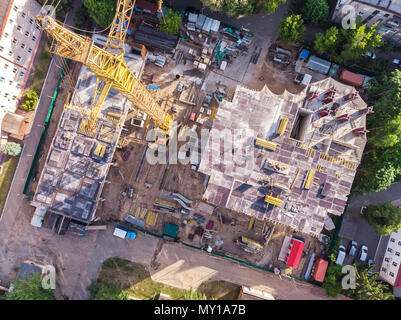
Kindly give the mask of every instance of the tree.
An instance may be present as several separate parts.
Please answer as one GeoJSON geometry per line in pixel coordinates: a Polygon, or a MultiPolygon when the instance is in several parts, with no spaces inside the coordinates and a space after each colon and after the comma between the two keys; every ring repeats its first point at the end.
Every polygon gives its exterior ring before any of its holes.
{"type": "Polygon", "coordinates": [[[272,14],[277,10],[280,5],[285,4],[287,0],[267,0],[264,5],[267,13],[272,14]]]}
{"type": "Polygon", "coordinates": [[[339,31],[336,27],[332,27],[327,30],[325,34],[320,33],[316,34],[316,38],[314,42],[314,49],[321,55],[326,55],[332,60],[336,61],[338,60],[338,56],[337,52],[336,52],[340,42],[340,35],[339,31]]]}
{"type": "Polygon", "coordinates": [[[81,6],[81,8],[77,10],[76,14],[75,14],[73,19],[77,26],[81,28],[84,27],[89,18],[89,14],[88,10],[85,6],[81,6]]]}
{"type": "Polygon", "coordinates": [[[111,24],[115,15],[116,7],[116,2],[113,0],[83,0],[83,4],[88,10],[90,17],[94,19],[99,26],[106,28],[111,24]]]}
{"type": "Polygon", "coordinates": [[[257,8],[258,0],[201,0],[202,4],[208,7],[212,10],[222,12],[229,16],[248,15],[254,13],[257,8]]]}
{"type": "MultiPolygon", "coordinates": [[[[57,7],[56,8],[56,13],[57,17],[59,17],[63,16],[69,11],[72,9],[72,4],[74,0],[61,0],[57,7]]],[[[47,1],[47,5],[48,4],[52,3],[50,2],[46,0],[38,0],[38,1],[42,6],[47,1]]],[[[57,3],[56,1],[55,4],[57,3]]]]}
{"type": "Polygon", "coordinates": [[[278,35],[278,37],[284,41],[289,42],[296,42],[301,40],[306,29],[303,23],[303,21],[300,15],[292,15],[288,17],[280,20],[278,35]]]}
{"type": "Polygon", "coordinates": [[[20,153],[22,149],[21,145],[17,143],[13,142],[9,142],[2,146],[0,146],[0,151],[10,156],[18,156],[20,153]]]}
{"type": "Polygon", "coordinates": [[[378,235],[383,236],[387,236],[393,231],[398,231],[401,227],[401,209],[394,206],[390,203],[382,203],[384,204],[372,205],[367,206],[364,212],[363,216],[370,225],[374,228],[378,235]]]}
{"type": "Polygon", "coordinates": [[[324,24],[328,19],[329,11],[329,7],[326,1],[327,0],[307,0],[305,4],[303,6],[302,12],[302,16],[305,21],[307,24],[316,25],[324,24]]]}
{"type": "Polygon", "coordinates": [[[377,273],[369,274],[370,270],[374,267],[373,264],[370,268],[366,268],[359,272],[354,264],[354,266],[356,273],[355,289],[349,292],[350,297],[357,300],[391,300],[395,298],[391,291],[389,285],[377,280],[377,273]]]}
{"type": "Polygon", "coordinates": [[[328,268],[326,274],[324,282],[322,286],[325,290],[327,295],[330,297],[335,297],[340,293],[342,289],[341,282],[342,274],[342,270],[341,266],[334,263],[331,263],[328,268]]]}
{"type": "Polygon", "coordinates": [[[189,290],[184,293],[183,300],[207,300],[207,299],[206,295],[200,292],[194,291],[191,286],[190,290],[189,290]]]}
{"type": "Polygon", "coordinates": [[[31,111],[35,110],[37,104],[39,100],[38,94],[36,90],[30,89],[30,90],[24,93],[21,105],[22,108],[27,111],[31,111]]]}
{"type": "Polygon", "coordinates": [[[168,34],[172,34],[176,35],[179,34],[179,28],[182,23],[182,20],[180,14],[176,11],[170,9],[168,13],[165,16],[165,18],[160,20],[160,30],[168,34]]]}
{"type": "Polygon", "coordinates": [[[128,300],[128,295],[122,289],[119,283],[114,281],[109,281],[106,279],[100,280],[98,279],[90,284],[87,289],[91,294],[90,300],[128,300]]]}
{"type": "Polygon", "coordinates": [[[55,300],[54,294],[54,290],[48,289],[43,289],[41,281],[41,276],[39,273],[35,273],[32,277],[28,277],[27,279],[18,278],[13,282],[14,289],[10,292],[5,293],[5,300],[55,300]]]}
{"type": "Polygon", "coordinates": [[[361,55],[374,50],[374,49],[383,45],[383,43],[381,40],[382,35],[378,33],[377,23],[369,27],[365,24],[362,24],[361,17],[358,17],[354,29],[342,29],[342,42],[341,53],[340,55],[343,61],[353,60],[357,60],[361,55]]]}

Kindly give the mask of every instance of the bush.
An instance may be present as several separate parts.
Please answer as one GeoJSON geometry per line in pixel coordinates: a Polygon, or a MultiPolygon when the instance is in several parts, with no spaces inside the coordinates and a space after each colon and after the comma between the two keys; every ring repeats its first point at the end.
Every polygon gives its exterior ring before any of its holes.
{"type": "Polygon", "coordinates": [[[182,21],[181,17],[179,13],[170,9],[166,16],[160,20],[160,30],[165,33],[169,34],[178,35],[179,33],[179,28],[182,23],[182,21]]]}
{"type": "Polygon", "coordinates": [[[37,104],[39,99],[38,94],[36,90],[31,89],[23,94],[23,97],[21,106],[24,110],[28,111],[32,111],[35,110],[37,104]]]}
{"type": "Polygon", "coordinates": [[[301,40],[306,29],[303,23],[303,21],[300,15],[291,15],[285,19],[281,19],[279,26],[278,37],[284,41],[289,42],[297,42],[301,40]]]}
{"type": "Polygon", "coordinates": [[[21,152],[22,148],[20,144],[13,142],[9,142],[3,146],[0,146],[0,151],[10,156],[18,156],[21,152]]]}

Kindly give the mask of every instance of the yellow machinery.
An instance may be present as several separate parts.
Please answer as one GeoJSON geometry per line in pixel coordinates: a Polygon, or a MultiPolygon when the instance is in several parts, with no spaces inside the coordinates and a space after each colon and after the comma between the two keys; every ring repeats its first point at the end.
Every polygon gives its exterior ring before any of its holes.
{"type": "Polygon", "coordinates": [[[282,118],[280,121],[280,122],[279,126],[277,130],[277,134],[280,136],[285,132],[288,122],[289,122],[288,118],[282,118]]]}
{"type": "Polygon", "coordinates": [[[117,6],[116,14],[109,32],[108,40],[103,48],[96,46],[91,38],[77,34],[69,30],[48,15],[44,16],[39,14],[36,18],[36,23],[43,28],[46,33],[55,40],[56,44],[52,46],[51,52],[60,56],[83,63],[86,66],[97,75],[96,88],[89,118],[87,122],[87,128],[94,131],[96,127],[96,120],[98,117],[103,103],[111,87],[118,91],[129,100],[145,112],[152,118],[156,125],[167,133],[172,123],[172,117],[162,109],[147,89],[128,68],[124,59],[124,42],[129,24],[135,4],[135,0],[119,0],[117,6]]]}
{"type": "Polygon", "coordinates": [[[313,169],[310,169],[308,172],[308,173],[305,180],[304,187],[306,189],[310,189],[311,186],[315,175],[315,171],[317,170],[313,169]]]}
{"type": "Polygon", "coordinates": [[[280,207],[282,205],[283,201],[277,197],[277,198],[270,195],[266,195],[265,200],[266,203],[268,204],[272,204],[274,206],[278,206],[280,207]]]}
{"type": "Polygon", "coordinates": [[[273,142],[259,138],[256,138],[255,144],[264,148],[274,151],[276,150],[277,144],[273,142]]]}

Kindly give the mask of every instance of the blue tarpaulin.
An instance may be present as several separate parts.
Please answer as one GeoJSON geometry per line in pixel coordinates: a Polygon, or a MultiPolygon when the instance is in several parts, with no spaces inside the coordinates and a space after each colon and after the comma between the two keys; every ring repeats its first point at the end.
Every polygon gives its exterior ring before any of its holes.
{"type": "Polygon", "coordinates": [[[301,58],[299,59],[307,59],[309,56],[309,51],[305,49],[304,48],[301,52],[299,57],[301,58]]]}

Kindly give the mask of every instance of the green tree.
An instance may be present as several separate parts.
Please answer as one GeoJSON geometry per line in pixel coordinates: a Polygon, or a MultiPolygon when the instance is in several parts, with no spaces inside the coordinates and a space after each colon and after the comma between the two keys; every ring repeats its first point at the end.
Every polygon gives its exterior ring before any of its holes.
{"type": "Polygon", "coordinates": [[[180,14],[176,11],[170,9],[168,13],[165,16],[165,18],[160,20],[160,30],[168,34],[172,34],[176,35],[179,34],[179,29],[182,23],[182,20],[180,14]]]}
{"type": "Polygon", "coordinates": [[[378,33],[377,23],[369,27],[365,24],[362,24],[361,16],[357,18],[356,24],[354,29],[342,29],[342,42],[341,53],[340,55],[343,61],[353,60],[357,60],[361,55],[374,50],[374,49],[383,45],[383,43],[381,39],[382,35],[378,33]]]}
{"type": "Polygon", "coordinates": [[[83,4],[88,10],[90,17],[94,19],[99,26],[106,28],[111,24],[115,15],[116,7],[116,2],[113,0],[83,0],[83,4]]]}
{"type": "Polygon", "coordinates": [[[10,156],[18,156],[21,152],[22,148],[20,144],[13,142],[9,142],[2,146],[0,146],[0,151],[10,156]]]}
{"type": "Polygon", "coordinates": [[[340,32],[336,27],[332,27],[327,30],[325,34],[320,33],[316,34],[316,38],[314,42],[314,49],[321,55],[326,55],[332,60],[337,61],[338,59],[337,49],[340,43],[340,32]]]}
{"type": "MultiPolygon", "coordinates": [[[[74,0],[61,0],[57,7],[56,8],[56,13],[57,17],[61,17],[65,15],[66,13],[72,9],[72,4],[74,0]]],[[[46,0],[38,0],[38,1],[42,6],[47,1],[47,4],[50,4],[51,2],[46,0]]],[[[55,4],[57,3],[56,1],[55,4]]]]}
{"type": "Polygon", "coordinates": [[[371,205],[367,206],[364,212],[363,216],[370,225],[374,228],[378,235],[385,236],[389,235],[393,231],[398,231],[401,227],[401,209],[394,206],[390,203],[382,203],[384,204],[371,205]]]}
{"type": "Polygon", "coordinates": [[[265,4],[264,5],[267,13],[272,14],[277,10],[280,5],[285,4],[287,0],[266,0],[265,4]]]}
{"type": "Polygon", "coordinates": [[[393,300],[394,296],[391,290],[389,285],[383,282],[376,280],[378,274],[376,273],[369,274],[369,271],[374,267],[373,265],[369,268],[365,268],[361,271],[358,271],[355,265],[354,266],[356,272],[356,276],[355,289],[349,292],[349,296],[354,299],[359,300],[393,300]]]}
{"type": "Polygon", "coordinates": [[[306,23],[308,24],[315,25],[319,25],[325,23],[328,19],[329,11],[329,7],[326,1],[327,0],[307,0],[305,4],[303,6],[302,12],[302,16],[306,23]]]}
{"type": "Polygon", "coordinates": [[[106,279],[100,280],[98,279],[90,284],[87,289],[90,293],[90,299],[93,300],[128,300],[128,294],[122,290],[121,285],[117,282],[113,281],[109,281],[106,279]]]}
{"type": "Polygon", "coordinates": [[[41,276],[39,273],[35,273],[32,277],[28,277],[27,279],[18,278],[13,282],[14,289],[10,292],[5,293],[5,300],[53,300],[55,299],[54,295],[54,291],[50,289],[43,289],[41,281],[41,276]]]}
{"type": "Polygon", "coordinates": [[[30,90],[24,93],[21,105],[22,108],[27,111],[31,111],[35,110],[36,107],[39,100],[38,94],[36,90],[30,89],[30,90]]]}
{"type": "Polygon", "coordinates": [[[342,273],[341,269],[342,270],[341,266],[334,263],[331,263],[328,268],[326,274],[324,282],[322,286],[326,292],[326,294],[330,297],[336,297],[339,293],[340,295],[342,288],[341,283],[342,273]]]}
{"type": "Polygon", "coordinates": [[[81,8],[77,10],[76,14],[75,14],[73,19],[77,26],[80,28],[84,27],[89,18],[89,14],[88,9],[84,6],[81,7],[81,8]]]}
{"type": "Polygon", "coordinates": [[[247,15],[254,13],[258,6],[258,0],[201,0],[202,4],[208,7],[212,10],[222,12],[230,16],[247,15]]]}
{"type": "Polygon", "coordinates": [[[278,35],[278,37],[284,41],[289,42],[297,42],[301,40],[306,29],[303,23],[303,21],[300,15],[292,15],[288,17],[280,20],[278,35]]]}
{"type": "Polygon", "coordinates": [[[194,291],[191,286],[190,290],[189,290],[185,292],[182,300],[207,300],[207,299],[206,295],[200,292],[194,291]]]}

